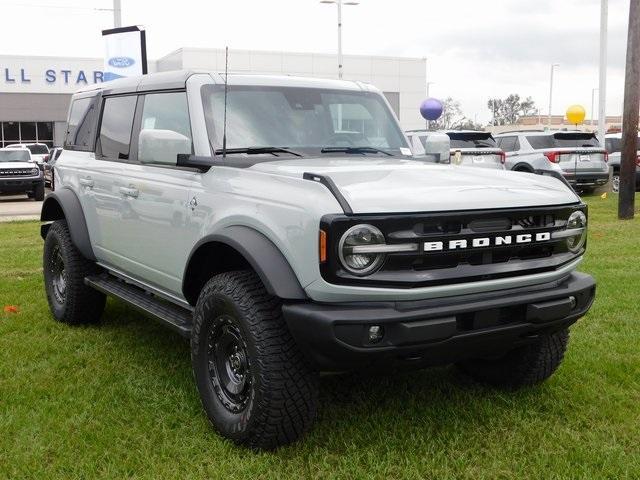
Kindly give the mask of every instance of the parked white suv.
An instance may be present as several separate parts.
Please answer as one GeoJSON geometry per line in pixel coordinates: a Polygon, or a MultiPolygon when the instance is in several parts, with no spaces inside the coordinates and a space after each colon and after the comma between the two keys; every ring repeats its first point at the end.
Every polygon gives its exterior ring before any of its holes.
{"type": "Polygon", "coordinates": [[[167,72],[114,81],[84,89],[72,98],[64,149],[55,166],[56,189],[43,204],[44,282],[51,311],[57,320],[71,324],[97,322],[104,312],[105,294],[120,298],[190,338],[192,365],[204,409],[216,430],[239,444],[267,450],[295,440],[312,424],[317,407],[318,371],[373,371],[454,363],[479,380],[510,387],[534,384],[547,379],[560,364],[568,342],[568,327],[589,310],[595,294],[594,279],[576,271],[586,249],[587,208],[570,188],[554,177],[436,165],[414,160],[398,123],[380,91],[364,83],[319,79],[230,74],[228,83],[217,73],[167,72]]]}
{"type": "Polygon", "coordinates": [[[607,152],[599,143],[594,133],[574,131],[517,131],[502,133],[496,136],[497,144],[506,154],[506,169],[525,172],[550,171],[558,173],[577,190],[583,192],[589,192],[600,186],[605,185],[609,179],[609,172],[607,152]]]}
{"type": "Polygon", "coordinates": [[[40,201],[44,200],[45,191],[43,173],[32,161],[31,155],[29,149],[15,148],[0,148],[0,194],[19,194],[24,193],[30,198],[40,201]]]}
{"type": "Polygon", "coordinates": [[[28,149],[31,153],[32,161],[38,164],[39,167],[42,171],[44,168],[43,166],[49,155],[49,149],[47,145],[42,143],[18,143],[16,144],[10,144],[5,147],[8,148],[24,148],[28,149]]]}

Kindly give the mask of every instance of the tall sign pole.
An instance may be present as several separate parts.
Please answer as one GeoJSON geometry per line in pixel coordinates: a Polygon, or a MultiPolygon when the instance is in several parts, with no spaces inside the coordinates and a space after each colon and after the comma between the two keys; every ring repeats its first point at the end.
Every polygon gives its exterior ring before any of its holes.
{"type": "Polygon", "coordinates": [[[605,128],[606,118],[606,85],[607,63],[607,49],[608,9],[608,0],[601,0],[600,35],[599,73],[598,116],[598,138],[601,144],[604,145],[605,128]]]}
{"type": "Polygon", "coordinates": [[[114,24],[114,28],[119,28],[122,26],[121,9],[121,0],[113,0],[113,4],[114,24]]]}
{"type": "Polygon", "coordinates": [[[639,114],[640,114],[640,0],[630,0],[630,6],[627,49],[625,79],[624,107],[622,127],[623,127],[622,141],[618,217],[620,219],[630,219],[634,218],[635,190],[635,175],[637,155],[639,114]]]}

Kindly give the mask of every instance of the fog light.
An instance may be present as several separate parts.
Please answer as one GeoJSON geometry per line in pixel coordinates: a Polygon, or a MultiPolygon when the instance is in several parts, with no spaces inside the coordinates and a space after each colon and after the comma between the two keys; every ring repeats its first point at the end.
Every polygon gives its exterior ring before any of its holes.
{"type": "Polygon", "coordinates": [[[370,326],[368,330],[368,339],[370,343],[377,343],[381,341],[384,335],[384,331],[383,327],[378,325],[373,325],[375,326],[370,326]]]}
{"type": "Polygon", "coordinates": [[[570,296],[569,298],[571,307],[572,310],[576,308],[577,304],[577,301],[575,297],[574,296],[570,296]]]}

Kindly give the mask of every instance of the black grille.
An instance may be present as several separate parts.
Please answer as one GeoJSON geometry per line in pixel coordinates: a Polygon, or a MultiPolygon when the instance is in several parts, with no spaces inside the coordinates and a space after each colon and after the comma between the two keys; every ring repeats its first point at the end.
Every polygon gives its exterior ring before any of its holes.
{"type": "Polygon", "coordinates": [[[327,247],[330,254],[328,262],[320,266],[323,278],[331,283],[352,284],[377,284],[381,286],[410,287],[467,282],[550,271],[574,259],[576,255],[568,251],[565,240],[553,238],[545,241],[526,243],[496,244],[496,237],[510,237],[514,239],[519,235],[536,235],[565,229],[567,220],[571,213],[585,205],[482,211],[448,212],[427,214],[399,215],[328,216],[323,219],[321,228],[329,233],[327,247]],[[418,243],[418,251],[387,254],[383,266],[375,273],[366,277],[357,277],[344,270],[339,262],[337,249],[340,238],[347,229],[358,223],[367,223],[375,226],[383,232],[388,244],[418,243]],[[424,242],[441,242],[445,245],[454,240],[466,240],[469,246],[478,237],[491,240],[489,246],[449,250],[425,251],[424,242]]]}
{"type": "Polygon", "coordinates": [[[29,176],[34,176],[33,168],[24,168],[4,169],[0,169],[0,177],[6,177],[29,176]]]}

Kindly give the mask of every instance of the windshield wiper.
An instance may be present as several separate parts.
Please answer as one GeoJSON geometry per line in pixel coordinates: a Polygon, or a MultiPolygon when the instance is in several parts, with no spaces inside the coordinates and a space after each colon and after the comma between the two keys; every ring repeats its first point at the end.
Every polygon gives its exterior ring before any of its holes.
{"type": "MultiPolygon", "coordinates": [[[[226,154],[232,154],[245,153],[250,155],[255,154],[266,154],[287,153],[298,157],[302,157],[303,155],[297,152],[290,150],[286,147],[244,147],[240,148],[226,148],[226,154]]],[[[224,150],[222,149],[215,149],[214,152],[215,155],[219,155],[223,154],[224,150]]]]}
{"type": "Polygon", "coordinates": [[[354,146],[350,147],[346,146],[344,147],[325,147],[321,149],[321,153],[346,153],[350,154],[369,153],[382,153],[389,156],[393,156],[393,153],[378,148],[367,146],[354,146]]]}

